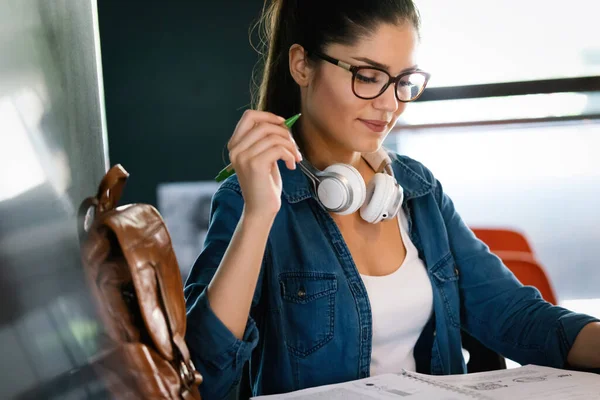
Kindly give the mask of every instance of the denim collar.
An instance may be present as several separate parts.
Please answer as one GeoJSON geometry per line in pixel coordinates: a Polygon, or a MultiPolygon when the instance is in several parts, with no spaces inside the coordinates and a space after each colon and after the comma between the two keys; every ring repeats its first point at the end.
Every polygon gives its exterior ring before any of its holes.
{"type": "MultiPolygon", "coordinates": [[[[399,156],[393,153],[388,153],[391,160],[391,164],[396,180],[403,188],[405,201],[426,195],[432,191],[433,187],[432,183],[428,182],[425,177],[410,166],[399,156]]],[[[303,173],[299,167],[294,170],[288,169],[283,160],[278,161],[281,176],[283,188],[282,187],[283,197],[290,203],[296,203],[314,196],[312,188],[312,184],[308,177],[303,173]]]]}

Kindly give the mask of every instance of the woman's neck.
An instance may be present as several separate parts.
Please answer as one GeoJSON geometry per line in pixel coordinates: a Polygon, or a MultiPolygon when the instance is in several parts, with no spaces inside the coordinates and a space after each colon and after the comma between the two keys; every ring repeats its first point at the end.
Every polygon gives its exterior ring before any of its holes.
{"type": "Polygon", "coordinates": [[[326,135],[318,134],[313,130],[300,126],[295,136],[303,155],[309,163],[319,170],[323,170],[329,166],[336,163],[342,163],[351,165],[357,169],[364,178],[369,177],[373,171],[369,164],[363,159],[361,153],[344,147],[338,143],[327,142],[326,135]]]}

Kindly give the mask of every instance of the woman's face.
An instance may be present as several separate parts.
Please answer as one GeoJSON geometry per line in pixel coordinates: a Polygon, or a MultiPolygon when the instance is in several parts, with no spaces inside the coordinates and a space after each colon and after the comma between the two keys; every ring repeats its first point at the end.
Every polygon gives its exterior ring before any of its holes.
{"type": "MultiPolygon", "coordinates": [[[[318,133],[320,141],[348,151],[361,152],[372,152],[378,149],[393,126],[406,107],[406,103],[398,102],[394,92],[394,85],[390,85],[385,92],[375,99],[367,100],[359,98],[352,91],[352,72],[323,60],[315,66],[311,80],[304,93],[303,108],[308,115],[312,127],[318,133]]],[[[382,66],[393,77],[408,69],[416,68],[416,52],[418,41],[418,35],[411,23],[399,25],[381,24],[372,35],[361,39],[355,44],[351,46],[332,44],[323,49],[324,54],[355,66],[382,66]]]]}

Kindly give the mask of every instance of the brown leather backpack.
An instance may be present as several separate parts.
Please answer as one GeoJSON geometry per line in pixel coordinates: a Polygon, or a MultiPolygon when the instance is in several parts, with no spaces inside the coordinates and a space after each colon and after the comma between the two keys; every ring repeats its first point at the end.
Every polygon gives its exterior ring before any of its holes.
{"type": "Polygon", "coordinates": [[[203,379],[193,365],[185,340],[186,314],[181,276],[168,231],[158,211],[149,204],[132,204],[116,207],[129,174],[119,165],[115,165],[103,178],[96,196],[83,201],[79,210],[81,251],[87,282],[108,339],[103,346],[103,352],[92,362],[116,398],[169,399],[201,399],[197,388],[203,379]]]}

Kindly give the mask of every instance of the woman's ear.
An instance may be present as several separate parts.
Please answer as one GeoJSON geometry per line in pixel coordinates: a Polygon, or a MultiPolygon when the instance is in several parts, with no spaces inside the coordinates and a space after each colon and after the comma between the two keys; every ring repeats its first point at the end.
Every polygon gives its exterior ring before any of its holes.
{"type": "Polygon", "coordinates": [[[295,44],[290,47],[289,52],[289,60],[290,72],[292,76],[295,81],[300,87],[307,87],[312,76],[312,68],[309,63],[307,53],[303,47],[299,44],[295,44]]]}

